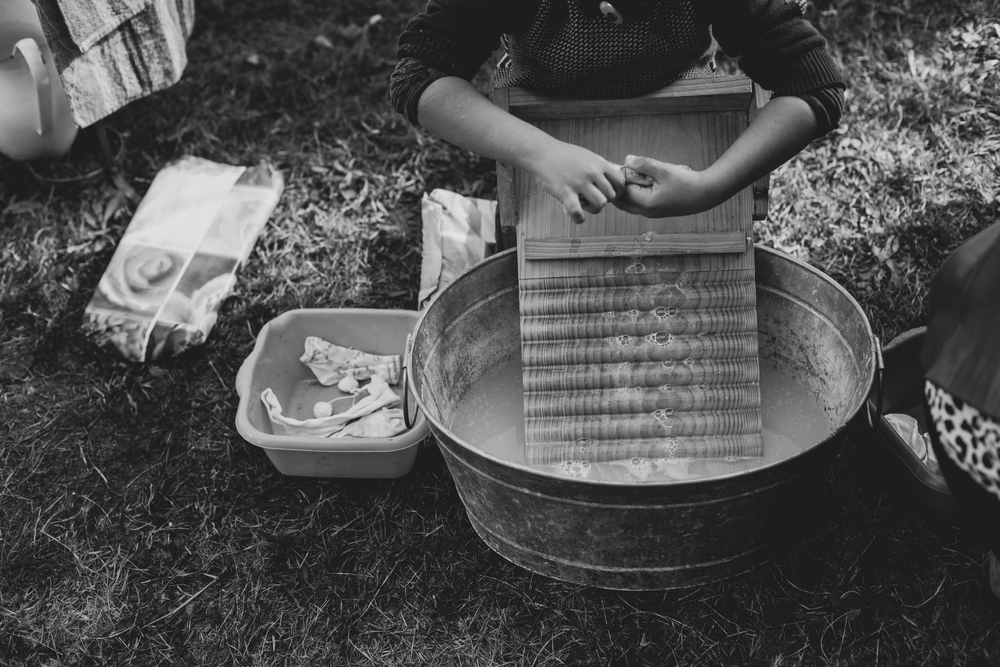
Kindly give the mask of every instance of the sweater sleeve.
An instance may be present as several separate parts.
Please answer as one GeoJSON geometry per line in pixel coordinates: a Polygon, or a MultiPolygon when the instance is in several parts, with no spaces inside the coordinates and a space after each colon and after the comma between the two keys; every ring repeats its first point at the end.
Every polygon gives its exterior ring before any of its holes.
{"type": "Polygon", "coordinates": [[[531,18],[532,3],[527,0],[490,1],[486,0],[430,0],[424,11],[410,20],[399,39],[397,51],[398,63],[390,78],[390,100],[397,111],[406,116],[411,123],[418,124],[417,109],[420,96],[432,82],[445,76],[457,76],[470,81],[500,44],[501,35],[512,31],[519,23],[531,18]]]}
{"type": "Polygon", "coordinates": [[[740,68],[752,79],[777,96],[799,96],[813,108],[820,123],[820,137],[839,125],[846,86],[844,77],[827,50],[826,41],[803,16],[799,3],[792,0],[710,0],[701,6],[712,26],[714,36],[728,56],[739,58],[740,68]]]}

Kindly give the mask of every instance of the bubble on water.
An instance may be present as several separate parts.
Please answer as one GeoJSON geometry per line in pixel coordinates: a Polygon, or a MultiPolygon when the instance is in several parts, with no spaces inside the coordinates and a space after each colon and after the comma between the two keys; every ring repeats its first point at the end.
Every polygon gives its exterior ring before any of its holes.
{"type": "Polygon", "coordinates": [[[678,279],[676,283],[676,287],[683,288],[687,287],[691,285],[691,279],[688,273],[682,273],[678,279]]]}
{"type": "Polygon", "coordinates": [[[673,416],[674,410],[660,410],[654,411],[653,416],[665,430],[668,437],[672,432],[672,426],[674,422],[673,416]]]}
{"type": "Polygon", "coordinates": [[[672,469],[680,463],[679,459],[673,458],[658,458],[653,461],[659,472],[665,472],[672,477],[676,477],[676,474],[669,474],[676,471],[672,469]]]}
{"type": "Polygon", "coordinates": [[[678,443],[677,438],[673,437],[663,438],[663,445],[667,454],[667,459],[673,462],[677,462],[676,456],[678,447],[678,443]]]}
{"type": "Polygon", "coordinates": [[[737,461],[739,457],[731,455],[730,456],[726,456],[724,460],[729,463],[733,463],[737,461]]]}
{"type": "Polygon", "coordinates": [[[638,310],[633,309],[626,312],[627,317],[633,322],[636,322],[640,314],[638,310]]]}
{"type": "Polygon", "coordinates": [[[586,478],[590,476],[591,472],[591,465],[589,461],[581,460],[564,460],[554,466],[556,470],[566,476],[574,478],[586,478]]]}
{"type": "Polygon", "coordinates": [[[696,384],[696,388],[700,391],[703,392],[707,391],[707,384],[703,382],[696,384]]]}
{"type": "Polygon", "coordinates": [[[671,344],[674,339],[673,335],[665,331],[661,331],[648,334],[645,338],[645,340],[658,346],[667,346],[671,344]]]}
{"type": "Polygon", "coordinates": [[[617,319],[619,314],[615,311],[608,311],[602,314],[605,319],[617,319]]]}
{"type": "Polygon", "coordinates": [[[675,306],[668,307],[660,306],[653,311],[655,316],[659,319],[662,320],[674,317],[678,314],[679,308],[675,306]]]}
{"type": "Polygon", "coordinates": [[[660,391],[665,392],[671,392],[674,390],[674,386],[671,384],[664,384],[659,387],[660,391]]]}
{"type": "Polygon", "coordinates": [[[620,270],[616,267],[610,267],[605,273],[605,275],[618,275],[620,274],[620,270]]]}
{"type": "Polygon", "coordinates": [[[623,348],[630,346],[634,342],[634,338],[632,336],[621,334],[621,335],[609,337],[606,340],[611,344],[616,345],[623,348]]]}
{"type": "Polygon", "coordinates": [[[660,363],[666,368],[674,368],[676,365],[676,360],[674,359],[665,359],[660,363]]]}
{"type": "Polygon", "coordinates": [[[625,271],[626,274],[642,274],[647,272],[645,265],[640,262],[638,258],[634,258],[634,263],[626,268],[625,271]]]}
{"type": "Polygon", "coordinates": [[[644,481],[649,477],[652,472],[652,467],[651,463],[648,459],[641,457],[634,457],[630,459],[610,462],[611,464],[623,467],[633,475],[644,481]]]}
{"type": "Polygon", "coordinates": [[[695,362],[695,360],[694,359],[689,357],[689,358],[684,359],[684,364],[688,366],[693,366],[695,362]]]}

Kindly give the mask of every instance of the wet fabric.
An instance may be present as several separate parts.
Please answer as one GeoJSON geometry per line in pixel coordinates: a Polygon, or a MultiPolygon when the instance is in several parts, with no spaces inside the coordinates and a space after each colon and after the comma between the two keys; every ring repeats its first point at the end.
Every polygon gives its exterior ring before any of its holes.
{"type": "Polygon", "coordinates": [[[393,386],[399,382],[401,367],[400,355],[376,355],[337,345],[316,336],[310,336],[305,339],[303,356],[299,360],[311,369],[318,381],[325,386],[332,386],[349,376],[359,380],[378,376],[393,386]]]}
{"type": "MultiPolygon", "coordinates": [[[[286,416],[278,398],[271,389],[267,388],[261,392],[261,399],[267,410],[269,418],[276,433],[322,437],[328,437],[341,433],[353,423],[382,409],[397,405],[401,400],[381,377],[373,375],[369,384],[353,397],[353,403],[346,411],[321,418],[313,418],[302,420],[286,416]]],[[[351,430],[346,434],[374,437],[386,437],[390,430],[399,428],[390,434],[394,435],[406,429],[402,422],[401,411],[395,411],[401,414],[387,414],[369,419],[361,424],[350,426],[351,430]]]]}

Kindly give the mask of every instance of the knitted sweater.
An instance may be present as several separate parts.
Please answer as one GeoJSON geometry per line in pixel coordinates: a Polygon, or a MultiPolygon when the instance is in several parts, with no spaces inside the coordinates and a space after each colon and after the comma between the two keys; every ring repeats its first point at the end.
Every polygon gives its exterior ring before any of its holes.
{"type": "Polygon", "coordinates": [[[496,69],[494,86],[511,86],[590,97],[628,97],[653,92],[681,78],[704,75],[714,69],[714,37],[729,56],[739,59],[740,69],[775,96],[796,95],[807,101],[817,114],[821,135],[838,126],[843,101],[844,79],[827,52],[825,40],[803,16],[800,5],[793,0],[616,0],[613,4],[625,20],[618,25],[607,20],[598,9],[599,0],[430,0],[425,11],[412,19],[400,37],[398,51],[399,62],[391,78],[390,97],[396,109],[416,125],[418,99],[429,84],[445,75],[471,79],[502,42],[507,53],[496,69]]]}

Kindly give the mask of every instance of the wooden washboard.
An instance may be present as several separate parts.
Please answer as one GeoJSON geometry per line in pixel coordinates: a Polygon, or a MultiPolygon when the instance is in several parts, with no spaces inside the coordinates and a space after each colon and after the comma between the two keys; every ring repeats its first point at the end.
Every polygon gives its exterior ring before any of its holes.
{"type": "MultiPolygon", "coordinates": [[[[516,229],[518,260],[527,462],[536,465],[572,460],[600,462],[634,458],[715,458],[763,456],[761,424],[752,220],[766,216],[768,176],[708,213],[675,218],[651,219],[622,212],[611,205],[579,226],[571,222],[558,201],[541,190],[530,175],[498,163],[499,214],[504,232],[516,229]]],[[[743,76],[683,80],[642,98],[601,100],[545,96],[518,89],[496,89],[493,102],[564,141],[587,148],[613,162],[622,163],[629,154],[644,155],[698,169],[708,167],[743,132],[766,98],[743,76]]]]}

